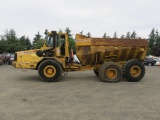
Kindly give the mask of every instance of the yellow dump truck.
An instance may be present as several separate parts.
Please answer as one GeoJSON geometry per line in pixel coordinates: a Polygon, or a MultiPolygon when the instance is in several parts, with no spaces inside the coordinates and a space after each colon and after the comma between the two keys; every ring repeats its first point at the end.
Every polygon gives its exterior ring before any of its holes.
{"type": "Polygon", "coordinates": [[[106,82],[116,82],[120,81],[124,77],[128,81],[135,82],[139,81],[144,77],[145,73],[145,68],[142,62],[146,56],[147,51],[148,47],[148,42],[144,39],[129,39],[107,38],[90,38],[77,34],[76,37],[76,55],[80,62],[78,63],[73,61],[73,52],[69,45],[69,36],[65,33],[57,33],[56,31],[48,32],[46,30],[46,41],[41,49],[30,50],[26,51],[22,51],[16,52],[15,57],[15,61],[11,64],[16,68],[24,68],[38,70],[39,75],[43,81],[51,82],[60,80],[62,73],[73,71],[93,70],[95,74],[99,77],[101,81],[106,82]]]}

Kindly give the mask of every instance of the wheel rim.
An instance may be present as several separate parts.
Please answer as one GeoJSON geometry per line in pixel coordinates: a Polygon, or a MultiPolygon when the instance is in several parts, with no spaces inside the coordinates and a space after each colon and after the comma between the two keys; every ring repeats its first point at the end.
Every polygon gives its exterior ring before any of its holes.
{"type": "Polygon", "coordinates": [[[44,75],[47,77],[52,77],[56,74],[56,70],[54,66],[46,66],[44,69],[44,75]]]}
{"type": "Polygon", "coordinates": [[[110,79],[115,79],[117,76],[117,70],[112,68],[108,69],[106,72],[106,76],[110,79]]]}
{"type": "Polygon", "coordinates": [[[141,70],[140,67],[136,66],[133,66],[130,71],[130,72],[133,77],[137,77],[141,74],[141,70]]]}

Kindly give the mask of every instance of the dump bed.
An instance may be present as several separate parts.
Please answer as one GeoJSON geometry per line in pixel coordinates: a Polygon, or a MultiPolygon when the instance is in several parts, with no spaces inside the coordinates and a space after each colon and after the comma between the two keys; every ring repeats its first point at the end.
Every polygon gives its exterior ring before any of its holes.
{"type": "Polygon", "coordinates": [[[147,40],[143,39],[128,39],[110,38],[88,38],[88,37],[77,34],[76,37],[76,54],[80,61],[83,65],[88,65],[99,64],[105,61],[109,61],[120,62],[127,61],[133,59],[143,60],[146,56],[146,55],[148,48],[148,44],[147,40]]]}

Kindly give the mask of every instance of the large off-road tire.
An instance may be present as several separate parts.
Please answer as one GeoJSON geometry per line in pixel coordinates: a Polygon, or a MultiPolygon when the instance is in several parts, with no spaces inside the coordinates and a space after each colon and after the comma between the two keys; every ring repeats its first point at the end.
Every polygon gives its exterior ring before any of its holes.
{"type": "Polygon", "coordinates": [[[121,80],[122,76],[122,72],[121,68],[117,63],[111,62],[106,62],[102,64],[99,70],[99,77],[101,81],[106,82],[112,82],[110,83],[119,82],[121,80]]]}
{"type": "Polygon", "coordinates": [[[144,65],[141,61],[135,60],[131,60],[127,62],[126,62],[123,67],[123,75],[126,80],[130,82],[138,82],[139,81],[144,77],[145,73],[145,69],[144,65]]]}
{"type": "Polygon", "coordinates": [[[93,69],[93,71],[98,78],[99,76],[99,70],[97,69],[93,69]]]}
{"type": "Polygon", "coordinates": [[[61,68],[60,64],[53,60],[46,60],[44,61],[40,64],[40,65],[38,69],[38,73],[40,77],[41,77],[43,81],[48,82],[56,82],[57,81],[61,78],[62,74],[62,66],[61,68]]]}

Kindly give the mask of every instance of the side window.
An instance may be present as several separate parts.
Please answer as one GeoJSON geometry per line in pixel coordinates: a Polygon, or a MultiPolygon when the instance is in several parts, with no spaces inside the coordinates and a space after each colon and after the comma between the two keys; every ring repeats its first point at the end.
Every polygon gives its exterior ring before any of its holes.
{"type": "Polygon", "coordinates": [[[65,55],[65,35],[61,35],[60,40],[61,53],[61,55],[65,55]]]}
{"type": "Polygon", "coordinates": [[[56,38],[56,46],[58,47],[62,47],[63,44],[64,46],[65,39],[65,35],[58,35],[56,38]]]}
{"type": "Polygon", "coordinates": [[[61,41],[60,39],[61,43],[61,46],[65,44],[65,35],[61,35],[61,39],[60,37],[61,41]]]}
{"type": "Polygon", "coordinates": [[[60,37],[60,36],[57,35],[55,39],[56,39],[56,47],[59,47],[60,45],[60,39],[59,41],[60,37]]]}

